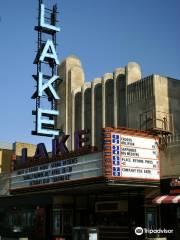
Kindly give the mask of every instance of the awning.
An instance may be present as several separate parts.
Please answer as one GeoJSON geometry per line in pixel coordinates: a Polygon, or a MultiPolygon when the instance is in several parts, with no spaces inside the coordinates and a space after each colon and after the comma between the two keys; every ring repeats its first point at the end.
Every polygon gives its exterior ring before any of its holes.
{"type": "Polygon", "coordinates": [[[180,203],[180,195],[175,195],[177,196],[171,195],[162,195],[164,196],[159,196],[154,199],[153,198],[153,203],[156,204],[173,204],[180,203]]]}

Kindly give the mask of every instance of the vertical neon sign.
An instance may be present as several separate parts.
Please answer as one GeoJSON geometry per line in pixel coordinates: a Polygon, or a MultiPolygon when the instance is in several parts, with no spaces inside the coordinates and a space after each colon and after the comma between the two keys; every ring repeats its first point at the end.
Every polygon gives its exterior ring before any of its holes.
{"type": "Polygon", "coordinates": [[[32,111],[32,114],[35,115],[35,131],[31,131],[33,135],[49,136],[51,137],[59,135],[59,130],[55,128],[55,118],[59,115],[59,111],[56,110],[56,106],[55,102],[60,99],[56,91],[56,86],[59,79],[57,75],[57,66],[59,62],[56,51],[56,33],[60,31],[60,28],[56,26],[57,5],[53,5],[53,9],[47,9],[41,0],[39,0],[38,22],[38,26],[35,27],[35,29],[38,33],[37,54],[34,63],[37,67],[36,75],[33,75],[33,77],[36,82],[36,90],[31,98],[36,100],[36,110],[32,111]],[[46,109],[42,108],[42,104],[47,106],[47,102],[50,106],[46,109]]]}

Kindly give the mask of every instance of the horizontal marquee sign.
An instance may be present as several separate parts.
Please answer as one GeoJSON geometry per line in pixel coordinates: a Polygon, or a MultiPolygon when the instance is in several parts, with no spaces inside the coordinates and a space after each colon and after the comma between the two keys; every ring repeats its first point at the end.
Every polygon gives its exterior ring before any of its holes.
{"type": "Polygon", "coordinates": [[[89,179],[96,177],[103,177],[110,180],[115,179],[124,181],[125,180],[135,181],[138,180],[137,183],[141,180],[154,181],[159,181],[160,177],[159,155],[158,138],[144,133],[126,130],[126,132],[116,129],[111,130],[105,128],[104,133],[104,137],[103,152],[83,153],[79,156],[75,156],[71,155],[66,158],[63,158],[63,154],[67,151],[65,141],[66,143],[67,136],[65,136],[60,140],[53,141],[52,156],[57,156],[51,161],[42,144],[38,144],[34,160],[30,165],[26,164],[27,150],[22,156],[22,167],[16,168],[11,172],[11,191],[38,187],[41,186],[49,186],[60,183],[89,179]],[[44,162],[38,162],[38,157],[48,160],[44,162]]]}
{"type": "Polygon", "coordinates": [[[17,170],[12,172],[11,177],[11,190],[15,190],[17,189],[33,187],[43,185],[48,185],[72,180],[76,180],[95,177],[102,176],[102,153],[93,153],[89,154],[64,160],[61,160],[44,164],[23,169],[17,170]]]}
{"type": "Polygon", "coordinates": [[[107,132],[105,128],[104,147],[104,151],[105,165],[107,165],[107,162],[111,162],[111,173],[109,171],[108,175],[109,177],[110,173],[112,177],[127,178],[145,179],[158,180],[160,179],[159,152],[158,141],[157,137],[146,135],[142,135],[140,131],[138,136],[137,131],[134,137],[133,131],[126,131],[126,133],[114,130],[108,131],[107,132]]]}

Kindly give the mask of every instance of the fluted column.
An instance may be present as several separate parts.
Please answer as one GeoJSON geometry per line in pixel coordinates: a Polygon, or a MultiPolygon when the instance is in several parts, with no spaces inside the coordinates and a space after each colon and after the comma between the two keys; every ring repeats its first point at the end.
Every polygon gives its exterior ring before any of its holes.
{"type": "Polygon", "coordinates": [[[126,105],[125,103],[126,107],[126,127],[130,127],[129,124],[129,119],[128,102],[128,85],[133,83],[136,82],[141,79],[141,68],[139,64],[135,62],[128,62],[127,66],[125,67],[126,83],[126,105]]]}
{"type": "Polygon", "coordinates": [[[121,109],[118,108],[119,104],[120,105],[118,102],[120,99],[120,92],[117,91],[118,85],[118,76],[126,74],[125,73],[125,69],[123,68],[116,68],[114,71],[114,76],[113,74],[114,82],[114,127],[116,127],[117,129],[118,125],[118,117],[120,113],[121,109]]]}
{"type": "Polygon", "coordinates": [[[95,78],[93,82],[91,84],[91,89],[92,89],[91,93],[92,109],[91,115],[91,119],[92,129],[91,127],[92,135],[91,137],[92,141],[92,146],[96,146],[97,145],[96,142],[97,138],[96,140],[97,129],[96,122],[99,122],[97,121],[96,121],[98,116],[101,118],[102,117],[102,113],[101,112],[97,112],[97,110],[95,106],[95,103],[96,105],[98,104],[96,103],[95,102],[95,98],[97,98],[97,96],[95,94],[95,90],[96,86],[100,84],[101,85],[102,83],[101,78],[95,78]]]}
{"type": "Polygon", "coordinates": [[[81,87],[82,99],[81,98],[82,102],[82,105],[81,103],[82,108],[81,123],[82,129],[86,128],[85,127],[85,111],[87,106],[85,104],[85,91],[89,88],[91,88],[91,83],[88,82],[86,83],[81,87]]]}
{"type": "Polygon", "coordinates": [[[71,120],[72,121],[71,126],[72,126],[71,131],[71,148],[73,151],[75,147],[74,138],[74,134],[76,129],[75,128],[75,123],[76,113],[75,104],[75,100],[76,94],[80,92],[81,90],[81,88],[78,88],[72,91],[72,109],[71,107],[72,111],[71,120]]]}
{"type": "Polygon", "coordinates": [[[107,121],[106,116],[107,106],[106,91],[106,83],[108,80],[112,80],[113,78],[113,74],[111,73],[106,73],[103,75],[102,82],[102,115],[103,113],[102,118],[103,119],[102,126],[103,128],[107,126],[107,121]]]}
{"type": "MultiPolygon", "coordinates": [[[[60,97],[56,104],[57,104],[57,111],[58,109],[60,113],[57,119],[56,124],[56,128],[60,129],[66,134],[71,134],[72,130],[71,131],[72,127],[71,125],[73,116],[71,115],[72,111],[72,91],[77,88],[82,86],[83,85],[85,80],[84,73],[81,62],[80,61],[77,57],[73,56],[69,56],[63,61],[61,63],[58,67],[58,74],[61,80],[63,81],[58,81],[57,88],[57,92],[60,97]]],[[[70,138],[69,138],[66,143],[69,149],[70,149],[71,145],[70,138]]]]}

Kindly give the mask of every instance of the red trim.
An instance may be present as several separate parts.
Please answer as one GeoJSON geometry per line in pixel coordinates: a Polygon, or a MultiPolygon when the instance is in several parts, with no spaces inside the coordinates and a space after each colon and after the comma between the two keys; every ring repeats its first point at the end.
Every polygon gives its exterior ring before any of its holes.
{"type": "Polygon", "coordinates": [[[163,196],[159,196],[154,199],[153,198],[153,203],[156,204],[173,204],[180,203],[180,195],[161,195],[163,196]]]}
{"type": "MultiPolygon", "coordinates": [[[[174,203],[172,202],[173,200],[176,196],[170,196],[170,195],[166,197],[163,201],[163,203],[167,204],[174,203]]],[[[178,200],[178,202],[179,202],[179,201],[178,200]]]]}
{"type": "Polygon", "coordinates": [[[170,194],[177,194],[175,195],[180,194],[180,189],[172,189],[171,191],[170,189],[170,194]]]}
{"type": "Polygon", "coordinates": [[[148,138],[150,137],[158,139],[160,138],[156,135],[154,135],[150,132],[146,131],[142,131],[129,128],[119,128],[105,127],[107,128],[103,128],[103,132],[105,133],[109,133],[113,131],[116,131],[118,133],[130,135],[128,134],[132,133],[133,135],[134,136],[143,136],[148,138]]]}

